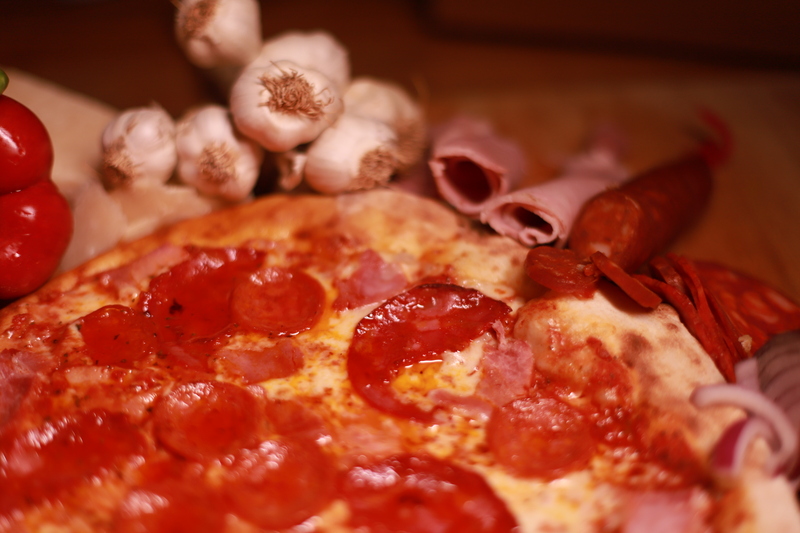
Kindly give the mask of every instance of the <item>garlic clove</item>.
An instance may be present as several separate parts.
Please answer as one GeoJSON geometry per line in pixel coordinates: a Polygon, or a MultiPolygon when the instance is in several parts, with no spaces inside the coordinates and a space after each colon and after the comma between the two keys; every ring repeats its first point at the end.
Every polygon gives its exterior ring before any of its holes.
{"type": "Polygon", "coordinates": [[[74,227],[73,236],[62,259],[59,270],[63,271],[71,269],[104,252],[116,245],[123,237],[127,223],[126,218],[120,206],[106,191],[98,180],[88,180],[77,192],[72,207],[74,227]]]}
{"type": "Polygon", "coordinates": [[[257,0],[180,0],[177,4],[177,10],[175,22],[175,32],[178,42],[191,62],[199,67],[208,68],[246,65],[256,57],[261,47],[262,37],[260,7],[257,0]]]}
{"type": "Polygon", "coordinates": [[[406,170],[421,159],[426,145],[426,125],[422,107],[398,84],[369,77],[361,77],[354,79],[343,96],[346,113],[370,118],[386,123],[396,131],[398,139],[398,157],[401,170],[406,170]]]}
{"type": "Polygon", "coordinates": [[[159,228],[185,219],[202,216],[225,205],[221,200],[203,196],[194,188],[186,185],[172,185],[157,183],[139,183],[125,189],[116,189],[109,194],[120,206],[127,220],[123,241],[129,241],[151,233],[159,228]]]}
{"type": "Polygon", "coordinates": [[[318,71],[325,75],[336,85],[340,92],[344,92],[350,83],[350,66],[348,50],[330,34],[324,31],[312,31],[308,32],[288,31],[264,42],[258,55],[253,63],[264,66],[277,61],[288,60],[300,66],[318,71]]]}
{"type": "Polygon", "coordinates": [[[250,66],[243,71],[231,89],[230,107],[236,127],[245,135],[253,139],[266,149],[275,152],[284,152],[313,140],[342,114],[344,107],[340,92],[334,83],[320,72],[299,66],[289,61],[277,61],[265,66],[250,66]]]}
{"type": "Polygon", "coordinates": [[[313,189],[321,193],[330,194],[370,188],[387,183],[398,167],[397,149],[397,135],[386,123],[355,115],[343,114],[335,124],[323,132],[308,148],[304,170],[306,183],[313,189]]]}
{"type": "Polygon", "coordinates": [[[290,151],[277,154],[276,158],[276,162],[279,173],[278,182],[279,188],[284,191],[289,191],[299,186],[303,179],[305,165],[307,158],[305,151],[295,149],[290,151]]]}
{"type": "Polygon", "coordinates": [[[172,176],[177,160],[175,145],[175,123],[167,112],[156,104],[148,107],[135,108],[124,111],[115,117],[105,128],[101,137],[101,144],[103,153],[102,170],[102,181],[108,189],[126,187],[136,182],[164,183],[172,176]]]}
{"type": "Polygon", "coordinates": [[[264,154],[262,148],[254,141],[242,135],[234,128],[229,111],[224,107],[217,105],[207,105],[188,112],[177,124],[176,143],[178,156],[177,175],[182,182],[195,188],[203,194],[217,197],[234,202],[243,200],[252,192],[259,175],[264,154]]]}

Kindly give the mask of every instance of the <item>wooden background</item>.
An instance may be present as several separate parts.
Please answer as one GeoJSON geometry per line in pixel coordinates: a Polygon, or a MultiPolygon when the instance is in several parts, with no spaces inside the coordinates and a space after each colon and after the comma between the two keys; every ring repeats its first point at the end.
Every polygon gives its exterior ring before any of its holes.
{"type": "MultiPolygon", "coordinates": [[[[551,178],[564,157],[578,150],[593,126],[605,121],[619,125],[631,144],[626,162],[635,172],[689,149],[704,126],[697,119],[698,108],[712,109],[730,124],[736,143],[732,160],[719,171],[713,203],[696,226],[673,246],[674,250],[697,258],[713,259],[760,277],[800,301],[800,56],[796,35],[785,28],[798,4],[766,4],[762,12],[771,16],[757,24],[761,37],[751,42],[738,35],[735,23],[717,42],[687,42],[679,21],[661,26],[658,39],[648,39],[632,18],[628,27],[588,26],[593,18],[582,14],[578,26],[568,13],[518,13],[512,0],[494,2],[493,18],[480,14],[488,3],[467,2],[461,11],[445,0],[430,2],[399,0],[276,0],[262,3],[264,36],[290,29],[327,29],[349,47],[354,74],[389,78],[410,88],[424,103],[432,123],[464,110],[490,118],[500,132],[516,139],[526,148],[530,162],[529,183],[551,178]]],[[[189,64],[174,41],[172,26],[174,7],[168,0],[0,0],[0,66],[22,70],[106,105],[117,109],[158,102],[176,117],[193,105],[223,98],[208,74],[189,64]]],[[[96,131],[66,126],[64,145],[96,147],[96,131]]],[[[47,112],[57,116],[62,110],[56,101],[47,112]]]]}

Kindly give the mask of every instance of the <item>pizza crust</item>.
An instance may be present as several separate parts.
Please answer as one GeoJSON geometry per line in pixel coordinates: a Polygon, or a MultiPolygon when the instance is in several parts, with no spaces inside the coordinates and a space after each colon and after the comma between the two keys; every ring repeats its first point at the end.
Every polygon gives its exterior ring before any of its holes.
{"type": "MultiPolygon", "coordinates": [[[[703,461],[724,427],[743,413],[733,409],[696,410],[688,398],[697,385],[722,382],[722,378],[709,357],[668,305],[644,313],[611,286],[587,300],[546,294],[525,276],[523,265],[528,250],[512,240],[489,232],[439,203],[385,188],[331,197],[308,195],[275,195],[176,224],[133,242],[124,244],[55,279],[35,293],[0,311],[0,350],[21,350],[54,358],[56,353],[36,325],[66,326],[68,332],[58,351],[79,350],[82,338],[73,322],[108,304],[134,305],[140,292],[147,289],[151,279],[185,259],[185,247],[248,247],[263,251],[267,266],[300,265],[323,286],[327,306],[318,323],[301,338],[306,365],[297,374],[261,383],[264,393],[273,400],[312,399],[316,415],[331,422],[331,449],[351,462],[353,457],[382,457],[412,449],[447,458],[480,473],[516,515],[523,533],[542,530],[578,532],[620,529],[632,491],[616,484],[625,474],[595,460],[592,470],[576,471],[554,481],[518,478],[503,470],[486,452],[486,419],[456,410],[445,411],[430,428],[374,412],[349,385],[345,359],[355,325],[380,302],[335,312],[328,308],[337,295],[336,281],[355,272],[359,255],[368,249],[401,270],[411,285],[432,280],[470,287],[507,304],[516,320],[513,335],[529,344],[539,371],[568,374],[574,383],[591,381],[591,352],[577,350],[569,361],[560,361],[551,351],[552,331],[577,344],[596,337],[611,357],[627,369],[631,387],[629,401],[648,410],[656,427],[679,431],[703,461]]],[[[408,378],[403,383],[410,397],[425,397],[431,384],[453,382],[451,392],[465,398],[474,393],[484,352],[498,346],[497,333],[486,332],[462,352],[446,354],[449,379],[408,378]]],[[[732,531],[749,531],[769,515],[761,510],[768,502],[747,491],[767,482],[758,478],[754,484],[728,491],[719,485],[708,494],[724,491],[734,510],[745,515],[732,531]]],[[[338,500],[320,516],[342,529],[346,514],[338,500]]],[[[263,349],[264,338],[241,335],[230,349],[263,349]]],[[[68,520],[44,506],[36,511],[37,526],[50,520],[68,520]]],[[[609,403],[628,389],[602,391],[609,403]]],[[[785,496],[786,488],[774,482],[769,489],[785,496]]],[[[77,527],[88,517],[80,515],[67,525],[77,527]]],[[[786,512],[786,519],[796,524],[798,513],[786,512]]],[[[100,510],[96,521],[109,520],[100,510]]]]}

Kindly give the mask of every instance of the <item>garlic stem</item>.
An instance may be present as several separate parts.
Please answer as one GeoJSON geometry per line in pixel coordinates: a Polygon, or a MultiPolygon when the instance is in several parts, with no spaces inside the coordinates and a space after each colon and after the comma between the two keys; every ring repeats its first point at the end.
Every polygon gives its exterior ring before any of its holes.
{"type": "Polygon", "coordinates": [[[257,0],[180,0],[175,22],[175,33],[178,41],[191,63],[204,68],[209,68],[229,66],[245,66],[257,56],[262,41],[260,7],[257,0]]]}
{"type": "Polygon", "coordinates": [[[103,183],[109,189],[131,186],[135,181],[164,183],[170,178],[174,171],[177,160],[175,145],[175,122],[164,109],[155,104],[149,107],[133,108],[120,113],[105,128],[101,137],[103,155],[102,170],[103,183]]]}
{"type": "Polygon", "coordinates": [[[327,76],[337,87],[341,94],[346,90],[350,82],[350,69],[349,56],[345,47],[329,33],[322,31],[301,32],[297,31],[289,31],[265,41],[253,64],[264,66],[277,61],[288,60],[302,67],[313,69],[327,76]]]}
{"type": "Polygon", "coordinates": [[[215,196],[230,201],[241,201],[250,194],[258,178],[263,160],[263,150],[254,141],[241,135],[234,127],[227,109],[218,105],[207,105],[188,112],[177,124],[176,144],[178,156],[177,174],[181,181],[196,188],[200,192],[208,196],[215,196]]]}
{"type": "Polygon", "coordinates": [[[329,194],[368,188],[387,183],[398,166],[398,156],[397,137],[392,128],[382,122],[357,115],[343,114],[335,124],[323,132],[309,147],[306,154],[305,179],[309,186],[318,192],[329,194]]]}
{"type": "Polygon", "coordinates": [[[370,118],[381,121],[393,128],[397,134],[398,152],[398,160],[401,171],[410,167],[422,157],[426,141],[426,130],[423,110],[419,104],[398,84],[369,77],[360,77],[354,79],[343,96],[346,113],[370,118]]]}
{"type": "Polygon", "coordinates": [[[253,139],[266,149],[275,152],[283,152],[313,140],[343,113],[343,102],[336,84],[323,74],[315,70],[302,67],[290,61],[274,61],[267,66],[253,65],[244,70],[231,89],[230,107],[236,127],[244,134],[253,139]]]}

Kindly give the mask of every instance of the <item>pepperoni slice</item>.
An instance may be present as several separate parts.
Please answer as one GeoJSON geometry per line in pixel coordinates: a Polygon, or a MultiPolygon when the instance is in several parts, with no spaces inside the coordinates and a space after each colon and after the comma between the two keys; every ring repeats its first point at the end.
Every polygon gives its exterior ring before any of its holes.
{"type": "Polygon", "coordinates": [[[142,295],[141,309],[155,320],[160,338],[165,340],[182,341],[212,337],[218,334],[231,323],[230,298],[236,279],[247,276],[258,268],[263,258],[263,253],[250,249],[206,249],[195,251],[192,257],[153,279],[147,292],[142,295]]]}
{"type": "Polygon", "coordinates": [[[585,466],[589,463],[596,446],[588,419],[580,410],[555,397],[539,397],[535,398],[521,398],[494,410],[487,426],[487,436],[488,446],[500,464],[515,474],[524,477],[536,477],[552,479],[585,466]]]}
{"type": "Polygon", "coordinates": [[[237,451],[242,447],[257,444],[263,420],[255,397],[244,389],[229,383],[213,381],[180,384],[157,404],[154,415],[155,436],[169,450],[182,457],[203,462],[237,451]]]}
{"type": "Polygon", "coordinates": [[[284,437],[279,440],[263,441],[257,448],[240,450],[222,475],[222,492],[228,505],[235,514],[261,528],[270,529],[286,528],[303,522],[323,509],[332,500],[334,492],[334,471],[330,458],[312,441],[284,437]]]}
{"type": "Polygon", "coordinates": [[[348,376],[356,392],[374,407],[395,416],[430,421],[432,414],[399,399],[391,387],[391,381],[401,368],[423,361],[431,362],[438,360],[443,352],[463,350],[474,339],[489,329],[492,323],[504,317],[511,310],[506,304],[490,298],[475,290],[447,284],[428,284],[415,287],[389,300],[364,317],[356,327],[349,351],[347,364],[348,376]]]}
{"type": "Polygon", "coordinates": [[[643,284],[663,298],[667,302],[675,308],[688,331],[696,338],[711,357],[720,373],[729,381],[735,381],[734,361],[736,361],[735,352],[731,350],[731,346],[725,343],[718,324],[714,321],[704,320],[691,300],[689,296],[669,284],[644,275],[634,274],[633,276],[643,284]]]}
{"type": "Polygon", "coordinates": [[[137,362],[145,360],[159,349],[155,326],[151,320],[141,312],[122,305],[107,305],[83,317],[80,322],[80,331],[86,344],[86,354],[96,365],[134,368],[137,362]]]}
{"type": "Polygon", "coordinates": [[[201,481],[193,483],[182,480],[169,478],[148,483],[129,492],[116,511],[113,522],[113,531],[117,533],[168,533],[180,531],[190,531],[194,533],[222,533],[226,527],[225,511],[218,505],[218,495],[204,486],[201,481]]]}
{"type": "Polygon", "coordinates": [[[270,336],[284,336],[295,335],[314,326],[320,318],[325,301],[325,292],[320,283],[313,277],[298,269],[273,267],[257,271],[237,283],[233,292],[231,304],[234,320],[245,328],[266,333],[270,336]]]}
{"type": "Polygon", "coordinates": [[[590,261],[581,258],[574,251],[567,249],[558,249],[547,246],[540,246],[530,250],[527,254],[524,267],[527,274],[532,280],[547,288],[560,293],[571,294],[583,298],[589,298],[593,295],[597,285],[598,273],[590,261]]]}
{"type": "Polygon", "coordinates": [[[145,441],[140,431],[124,415],[100,410],[80,412],[46,422],[41,426],[16,435],[5,434],[0,441],[0,486],[4,495],[0,500],[0,515],[5,515],[24,506],[59,497],[95,476],[101,475],[110,469],[119,466],[126,460],[144,451],[145,441]]]}
{"type": "Polygon", "coordinates": [[[688,289],[682,277],[675,269],[674,265],[663,256],[655,256],[648,264],[653,277],[662,281],[673,287],[678,291],[684,294],[688,294],[688,289]]]}
{"type": "Polygon", "coordinates": [[[623,292],[637,303],[643,307],[652,309],[658,306],[661,302],[661,298],[621,268],[601,252],[595,252],[589,258],[602,274],[620,288],[623,292]]]}
{"type": "Polygon", "coordinates": [[[480,475],[448,462],[431,457],[402,454],[368,465],[355,467],[346,473],[341,484],[341,493],[351,510],[351,524],[353,528],[363,528],[373,533],[405,532],[426,533],[506,533],[517,528],[516,521],[502,501],[480,475]]]}

